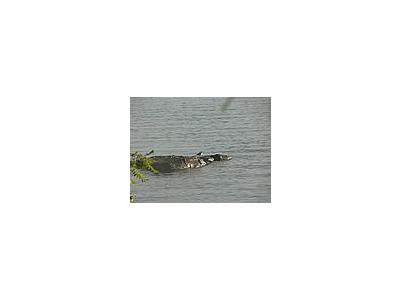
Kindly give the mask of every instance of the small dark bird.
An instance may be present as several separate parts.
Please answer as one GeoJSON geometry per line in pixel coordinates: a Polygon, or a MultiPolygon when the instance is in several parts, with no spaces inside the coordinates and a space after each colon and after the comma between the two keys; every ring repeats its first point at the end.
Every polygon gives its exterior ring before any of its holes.
{"type": "Polygon", "coordinates": [[[200,152],[195,155],[199,156],[202,156],[203,154],[203,152],[200,152]]]}
{"type": "Polygon", "coordinates": [[[228,98],[226,98],[226,99],[222,106],[221,107],[221,111],[225,112],[230,105],[232,101],[235,98],[230,97],[228,98]]]}
{"type": "Polygon", "coordinates": [[[154,150],[152,150],[148,153],[144,155],[147,156],[154,153],[154,150]]]}

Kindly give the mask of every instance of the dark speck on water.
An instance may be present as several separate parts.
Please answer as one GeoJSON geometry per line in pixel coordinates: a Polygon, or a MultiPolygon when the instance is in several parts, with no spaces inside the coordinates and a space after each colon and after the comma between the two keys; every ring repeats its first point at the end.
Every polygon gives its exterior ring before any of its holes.
{"type": "Polygon", "coordinates": [[[139,151],[146,154],[154,148],[154,155],[195,155],[201,151],[204,155],[218,153],[227,154],[233,158],[228,161],[218,161],[201,168],[183,170],[171,173],[154,175],[150,173],[145,173],[149,180],[144,183],[131,185],[131,190],[137,193],[136,202],[271,202],[271,99],[258,97],[238,98],[148,98],[134,98],[130,98],[130,141],[131,151],[139,151]]]}

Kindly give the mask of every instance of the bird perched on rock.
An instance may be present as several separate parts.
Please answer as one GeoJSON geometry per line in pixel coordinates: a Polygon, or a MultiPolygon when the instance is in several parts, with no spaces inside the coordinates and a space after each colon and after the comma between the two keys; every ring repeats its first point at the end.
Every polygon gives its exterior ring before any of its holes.
{"type": "Polygon", "coordinates": [[[154,153],[154,150],[152,150],[146,154],[144,155],[147,156],[154,153]]]}

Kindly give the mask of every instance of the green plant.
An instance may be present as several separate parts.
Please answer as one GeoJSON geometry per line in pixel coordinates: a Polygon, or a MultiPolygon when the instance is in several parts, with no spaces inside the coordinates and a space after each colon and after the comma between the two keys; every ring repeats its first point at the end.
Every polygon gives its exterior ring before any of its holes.
{"type": "MultiPolygon", "coordinates": [[[[138,179],[142,182],[148,181],[147,180],[147,179],[143,173],[140,171],[149,171],[157,175],[158,171],[152,167],[152,159],[144,155],[137,151],[136,151],[132,153],[130,155],[130,184],[136,184],[138,179]]],[[[136,198],[136,194],[131,192],[130,197],[130,203],[134,202],[136,198]]]]}

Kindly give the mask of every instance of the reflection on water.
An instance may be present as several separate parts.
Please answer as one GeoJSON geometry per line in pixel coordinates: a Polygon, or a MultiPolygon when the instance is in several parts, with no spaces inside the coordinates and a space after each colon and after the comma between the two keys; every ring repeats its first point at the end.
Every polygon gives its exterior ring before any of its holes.
{"type": "Polygon", "coordinates": [[[130,144],[132,149],[145,153],[154,148],[154,155],[193,155],[201,151],[206,154],[213,153],[223,153],[232,156],[232,160],[213,163],[203,168],[183,170],[174,173],[154,175],[147,174],[149,179],[146,183],[134,185],[131,189],[135,189],[137,194],[137,202],[271,202],[271,102],[269,98],[131,98],[130,144]]]}

